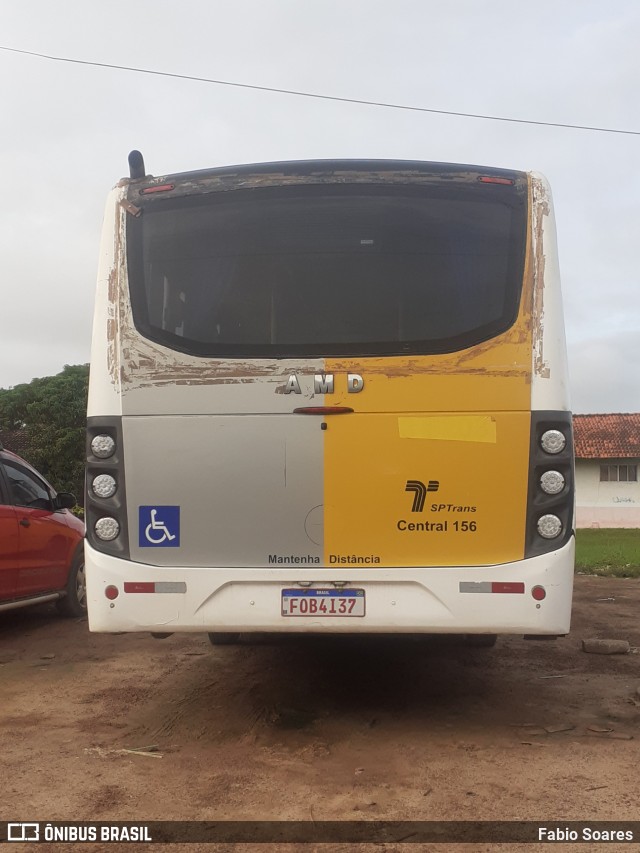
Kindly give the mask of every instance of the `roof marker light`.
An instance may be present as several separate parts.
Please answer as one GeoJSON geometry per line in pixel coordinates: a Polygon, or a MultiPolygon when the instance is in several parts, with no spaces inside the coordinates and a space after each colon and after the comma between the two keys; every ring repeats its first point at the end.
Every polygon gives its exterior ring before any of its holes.
{"type": "Polygon", "coordinates": [[[480,176],[478,179],[479,182],[486,183],[504,185],[508,185],[512,186],[515,185],[515,181],[512,179],[502,177],[494,176],[480,176]]]}
{"type": "Polygon", "coordinates": [[[158,185],[145,188],[141,189],[138,194],[142,195],[151,194],[171,191],[175,188],[175,184],[166,184],[162,185],[158,185]]]}

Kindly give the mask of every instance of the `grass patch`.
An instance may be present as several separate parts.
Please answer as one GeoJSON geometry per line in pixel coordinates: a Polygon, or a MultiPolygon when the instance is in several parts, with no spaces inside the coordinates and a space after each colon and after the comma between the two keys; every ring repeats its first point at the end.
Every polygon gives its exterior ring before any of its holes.
{"type": "Polygon", "coordinates": [[[625,529],[580,529],[576,531],[576,570],[586,574],[619,577],[640,577],[640,529],[625,529]]]}

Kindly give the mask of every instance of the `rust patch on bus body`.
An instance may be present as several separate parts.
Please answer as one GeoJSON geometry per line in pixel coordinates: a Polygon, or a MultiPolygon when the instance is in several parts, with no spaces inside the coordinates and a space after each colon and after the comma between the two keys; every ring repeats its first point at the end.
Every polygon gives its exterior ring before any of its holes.
{"type": "Polygon", "coordinates": [[[544,251],[544,237],[545,217],[549,217],[550,209],[549,200],[544,182],[535,176],[531,176],[532,216],[534,286],[532,303],[533,327],[532,345],[533,349],[533,369],[536,375],[545,378],[550,378],[550,368],[544,357],[544,304],[545,270],[546,259],[544,251]]]}

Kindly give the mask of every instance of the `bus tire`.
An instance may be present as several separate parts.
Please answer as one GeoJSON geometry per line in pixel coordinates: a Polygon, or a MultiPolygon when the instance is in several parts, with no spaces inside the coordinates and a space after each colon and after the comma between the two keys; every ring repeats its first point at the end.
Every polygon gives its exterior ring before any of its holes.
{"type": "Polygon", "coordinates": [[[63,616],[70,617],[82,617],[87,615],[87,604],[85,574],[84,552],[81,549],[76,555],[73,561],[71,570],[70,570],[66,587],[66,594],[56,602],[57,609],[63,616]]]}
{"type": "Polygon", "coordinates": [[[496,644],[497,638],[497,634],[467,634],[465,637],[465,644],[470,647],[479,648],[493,648],[496,644]]]}

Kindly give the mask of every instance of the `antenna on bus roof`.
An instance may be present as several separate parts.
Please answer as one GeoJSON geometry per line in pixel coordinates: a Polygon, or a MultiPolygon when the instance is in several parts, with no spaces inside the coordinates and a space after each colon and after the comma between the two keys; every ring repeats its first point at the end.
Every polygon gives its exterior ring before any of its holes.
{"type": "Polygon", "coordinates": [[[132,180],[137,179],[145,178],[145,168],[143,156],[139,151],[133,149],[128,156],[129,167],[130,171],[130,177],[132,180]]]}

